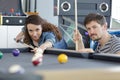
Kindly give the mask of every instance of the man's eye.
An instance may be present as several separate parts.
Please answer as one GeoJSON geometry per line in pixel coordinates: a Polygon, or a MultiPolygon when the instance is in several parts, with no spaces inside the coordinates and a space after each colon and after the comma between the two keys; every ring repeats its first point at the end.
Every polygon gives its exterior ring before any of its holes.
{"type": "Polygon", "coordinates": [[[87,30],[90,30],[90,28],[87,28],[87,30]]]}
{"type": "Polygon", "coordinates": [[[39,31],[41,29],[36,29],[36,31],[39,31]]]}

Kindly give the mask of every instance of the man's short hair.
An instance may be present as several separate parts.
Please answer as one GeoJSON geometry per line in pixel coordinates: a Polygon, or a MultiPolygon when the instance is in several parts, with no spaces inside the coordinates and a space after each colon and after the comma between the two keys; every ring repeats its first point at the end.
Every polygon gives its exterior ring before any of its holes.
{"type": "Polygon", "coordinates": [[[85,27],[87,23],[88,24],[92,21],[96,21],[98,24],[103,25],[106,23],[106,18],[104,16],[97,13],[92,13],[88,14],[85,18],[84,23],[85,27]]]}

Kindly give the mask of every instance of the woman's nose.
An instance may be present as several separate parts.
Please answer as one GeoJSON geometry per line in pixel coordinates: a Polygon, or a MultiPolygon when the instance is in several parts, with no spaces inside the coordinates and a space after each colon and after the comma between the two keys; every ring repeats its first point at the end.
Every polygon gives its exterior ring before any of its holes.
{"type": "Polygon", "coordinates": [[[33,32],[33,36],[36,36],[37,34],[37,32],[33,32]]]}

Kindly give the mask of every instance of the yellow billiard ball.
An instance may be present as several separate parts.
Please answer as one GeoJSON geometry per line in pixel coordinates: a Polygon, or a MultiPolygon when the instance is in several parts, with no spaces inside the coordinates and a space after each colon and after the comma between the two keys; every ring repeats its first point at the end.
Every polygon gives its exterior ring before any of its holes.
{"type": "Polygon", "coordinates": [[[62,53],[58,55],[58,62],[62,64],[63,63],[69,62],[68,61],[68,56],[66,54],[62,53]]]}

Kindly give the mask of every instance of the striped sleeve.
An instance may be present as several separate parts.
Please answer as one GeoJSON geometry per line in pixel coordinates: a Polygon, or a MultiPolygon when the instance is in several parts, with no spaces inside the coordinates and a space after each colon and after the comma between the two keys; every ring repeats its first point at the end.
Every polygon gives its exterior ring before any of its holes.
{"type": "Polygon", "coordinates": [[[111,44],[112,42],[111,49],[112,53],[115,53],[120,52],[120,38],[115,37],[112,41],[111,44]]]}

